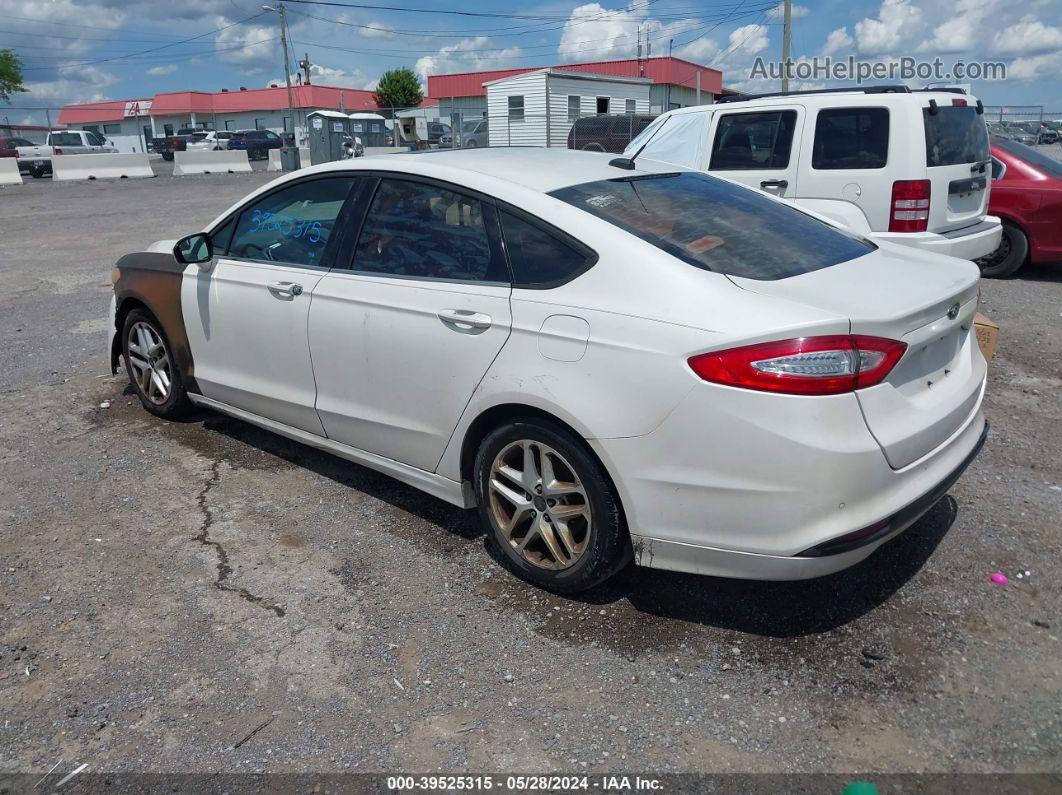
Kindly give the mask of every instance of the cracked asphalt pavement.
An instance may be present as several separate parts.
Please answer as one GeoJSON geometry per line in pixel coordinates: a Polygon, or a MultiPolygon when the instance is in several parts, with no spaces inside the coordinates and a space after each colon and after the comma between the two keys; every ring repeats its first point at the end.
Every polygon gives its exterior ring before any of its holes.
{"type": "Polygon", "coordinates": [[[98,771],[455,772],[1059,772],[1060,766],[1062,443],[1062,267],[1034,267],[1015,280],[984,282],[984,310],[1003,327],[985,406],[993,429],[983,453],[945,499],[912,529],[849,572],[804,583],[739,582],[630,568],[614,583],[578,598],[553,597],[515,580],[487,554],[475,517],[384,477],[237,421],[205,412],[179,423],[161,421],[141,410],[122,376],[109,375],[105,345],[110,268],[119,255],[196,229],[270,176],[257,174],[55,184],[47,180],[0,190],[0,690],[0,770],[44,774],[60,759],[98,771]],[[995,570],[1011,578],[1004,588],[988,581],[995,570]]]}

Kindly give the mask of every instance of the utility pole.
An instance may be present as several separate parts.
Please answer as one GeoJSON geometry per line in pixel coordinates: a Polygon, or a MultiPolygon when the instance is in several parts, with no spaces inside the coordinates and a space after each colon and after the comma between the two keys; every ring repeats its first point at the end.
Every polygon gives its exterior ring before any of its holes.
{"type": "Polygon", "coordinates": [[[299,66],[303,71],[304,74],[303,85],[311,85],[311,67],[312,65],[309,59],[308,53],[304,53],[304,59],[299,62],[299,66]]]}
{"type": "Polygon", "coordinates": [[[288,105],[288,123],[293,139],[295,135],[295,117],[290,68],[288,54],[286,17],[284,4],[280,1],[276,7],[265,5],[261,6],[265,10],[277,12],[279,17],[281,43],[283,52],[284,73],[287,91],[288,105]]]}
{"type": "Polygon", "coordinates": [[[783,0],[784,6],[783,39],[783,51],[782,55],[783,67],[783,72],[781,88],[783,92],[789,92],[789,63],[791,55],[792,13],[792,0],[783,0]]]}

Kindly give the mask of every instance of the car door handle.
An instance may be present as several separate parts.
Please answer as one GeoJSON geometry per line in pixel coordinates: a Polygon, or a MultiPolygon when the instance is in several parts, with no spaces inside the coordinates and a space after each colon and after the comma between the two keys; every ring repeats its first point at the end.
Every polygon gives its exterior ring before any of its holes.
{"type": "Polygon", "coordinates": [[[788,187],[788,181],[784,179],[779,180],[769,180],[761,181],[760,185],[761,189],[776,188],[783,190],[788,187]]]}
{"type": "Polygon", "coordinates": [[[268,289],[272,292],[282,296],[287,296],[294,297],[302,294],[303,290],[302,285],[296,283],[290,282],[273,281],[268,283],[268,289]]]}
{"type": "Polygon", "coordinates": [[[445,309],[439,311],[437,315],[444,323],[455,326],[476,329],[486,329],[490,327],[492,323],[492,318],[488,315],[467,310],[445,309]]]}

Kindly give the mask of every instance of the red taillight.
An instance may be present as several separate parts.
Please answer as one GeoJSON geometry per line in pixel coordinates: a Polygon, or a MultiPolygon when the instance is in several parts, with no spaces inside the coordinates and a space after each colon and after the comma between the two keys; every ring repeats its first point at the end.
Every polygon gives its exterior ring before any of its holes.
{"type": "Polygon", "coordinates": [[[764,343],[694,356],[687,361],[696,374],[706,381],[741,388],[798,395],[828,395],[845,393],[878,384],[887,376],[906,350],[906,342],[861,335],[832,335],[793,339],[764,343]]]}
{"type": "Polygon", "coordinates": [[[952,100],[952,107],[965,107],[968,105],[967,100],[958,98],[952,100]]]}
{"type": "Polygon", "coordinates": [[[927,230],[928,224],[931,190],[930,180],[900,180],[893,183],[889,232],[922,232],[927,230]]]}
{"type": "Polygon", "coordinates": [[[62,155],[62,149],[59,147],[55,147],[53,150],[53,154],[56,155],[62,155]]]}

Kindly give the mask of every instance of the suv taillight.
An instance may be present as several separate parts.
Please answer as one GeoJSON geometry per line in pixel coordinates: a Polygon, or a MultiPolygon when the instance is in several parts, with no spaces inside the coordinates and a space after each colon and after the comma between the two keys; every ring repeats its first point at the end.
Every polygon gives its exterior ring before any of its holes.
{"type": "Polygon", "coordinates": [[[931,182],[927,180],[902,180],[893,182],[889,232],[925,232],[928,226],[931,190],[931,182]]]}
{"type": "Polygon", "coordinates": [[[53,154],[56,155],[62,155],[62,149],[59,147],[55,147],[53,150],[53,154]]]}
{"type": "Polygon", "coordinates": [[[740,388],[797,395],[831,395],[844,393],[876,385],[883,381],[908,348],[905,342],[862,335],[831,335],[769,342],[694,356],[687,361],[693,372],[706,381],[740,388]]]}

